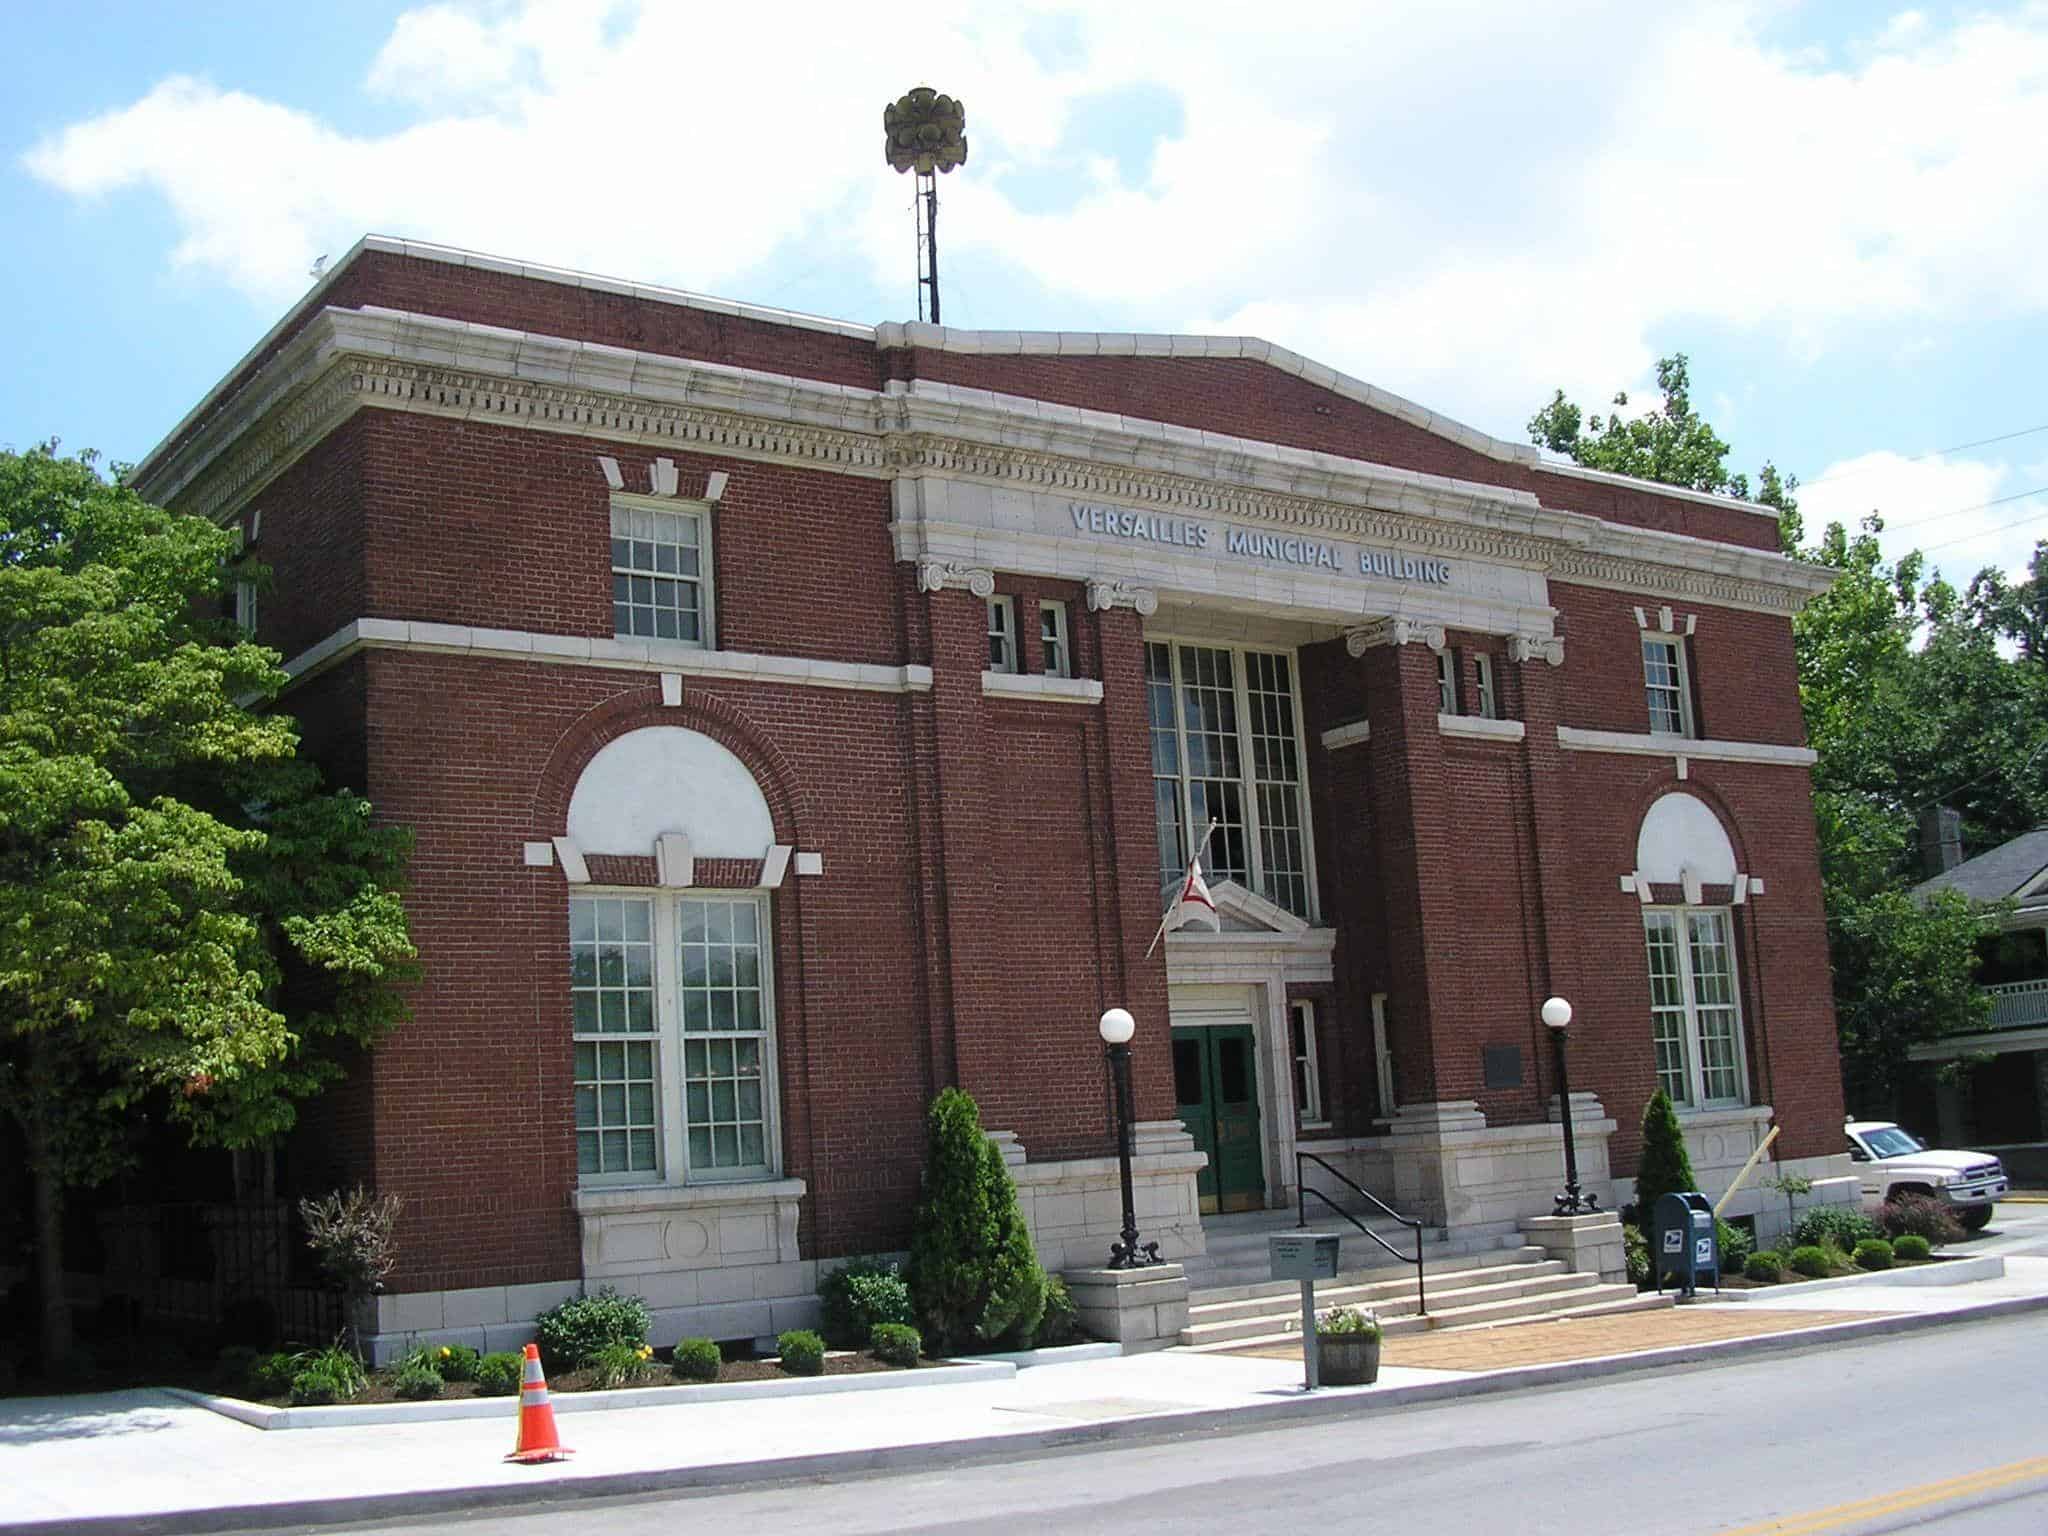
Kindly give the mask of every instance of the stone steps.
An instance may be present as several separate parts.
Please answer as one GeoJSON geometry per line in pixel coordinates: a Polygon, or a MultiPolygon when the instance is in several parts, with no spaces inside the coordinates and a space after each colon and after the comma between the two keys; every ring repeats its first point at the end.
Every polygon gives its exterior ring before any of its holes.
{"type": "MultiPolygon", "coordinates": [[[[1615,1293],[1635,1294],[1630,1286],[1604,1287],[1596,1276],[1572,1273],[1554,1259],[1485,1267],[1429,1277],[1440,1282],[1430,1286],[1430,1313],[1417,1314],[1412,1277],[1358,1286],[1318,1286],[1317,1310],[1339,1305],[1371,1307],[1389,1334],[1533,1315],[1616,1298],[1615,1293]]],[[[1199,1350],[1213,1350],[1300,1336],[1298,1288],[1289,1294],[1218,1303],[1203,1295],[1190,1297],[1189,1325],[1179,1334],[1182,1345],[1199,1350]]]]}
{"type": "MultiPolygon", "coordinates": [[[[1444,1286],[1482,1283],[1476,1277],[1511,1266],[1543,1263],[1548,1257],[1541,1248],[1519,1246],[1426,1259],[1425,1282],[1430,1292],[1444,1286]]],[[[1266,1309],[1276,1302],[1298,1302],[1298,1282],[1263,1279],[1226,1286],[1191,1286],[1191,1306],[1200,1306],[1217,1318],[1244,1315],[1244,1311],[1266,1309]]],[[[1335,1280],[1317,1282],[1317,1303],[1376,1305],[1375,1297],[1354,1300],[1343,1292],[1381,1291],[1389,1302],[1414,1297],[1415,1281],[1413,1267],[1387,1264],[1340,1273],[1335,1280]]]]}

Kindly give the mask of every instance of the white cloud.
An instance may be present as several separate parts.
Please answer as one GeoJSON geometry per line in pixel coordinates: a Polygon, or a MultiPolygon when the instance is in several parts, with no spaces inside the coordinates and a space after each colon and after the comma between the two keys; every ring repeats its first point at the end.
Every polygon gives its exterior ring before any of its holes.
{"type": "Polygon", "coordinates": [[[1935,456],[1914,460],[1883,450],[1834,463],[1797,493],[1810,534],[1832,521],[1856,529],[1870,512],[1879,512],[1886,523],[1879,542],[1888,558],[1895,559],[1918,548],[1959,587],[1986,565],[2001,567],[2010,576],[2024,576],[2036,541],[2048,537],[2048,494],[2024,496],[2020,493],[2048,488],[2048,462],[2014,466],[2003,461],[1935,456]]]}
{"type": "Polygon", "coordinates": [[[1506,435],[1558,384],[1583,402],[1646,383],[1659,338],[1686,324],[1773,335],[1796,361],[1882,336],[1906,349],[1959,313],[2031,315],[2048,304],[2048,3],[1939,24],[1920,14],[1872,15],[1862,44],[1828,55],[1783,53],[1763,40],[1776,8],[1762,0],[1698,0],[1673,8],[1572,0],[1537,9],[1459,0],[1402,6],[1298,2],[1277,27],[1270,11],[1218,4],[1032,5],[886,20],[844,4],[746,8],[510,0],[487,6],[435,2],[397,20],[364,85],[414,116],[386,133],[343,135],[312,114],[194,80],[169,80],[132,105],[74,124],[30,150],[31,172],[80,197],[146,188],[170,203],[181,233],[174,257],[275,305],[302,290],[307,262],[369,228],[752,297],[747,281],[776,252],[908,296],[907,184],[882,168],[880,105],[921,77],[966,99],[974,160],[945,184],[943,236],[956,281],[972,279],[976,323],[1017,324],[1004,307],[1028,282],[1087,324],[1253,331],[1506,435]],[[1068,143],[1075,105],[1135,90],[1177,97],[1183,126],[1157,146],[1068,143]],[[1018,171],[1074,165],[1071,202],[1050,212],[1011,199],[1018,171]],[[1051,23],[1067,41],[1052,63],[1025,46],[1051,23]],[[1149,166],[1135,183],[1111,167],[1149,166]]]}

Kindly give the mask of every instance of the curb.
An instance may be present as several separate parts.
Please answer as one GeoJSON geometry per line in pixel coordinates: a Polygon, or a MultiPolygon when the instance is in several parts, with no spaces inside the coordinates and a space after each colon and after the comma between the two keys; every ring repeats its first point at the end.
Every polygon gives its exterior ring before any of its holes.
{"type": "Polygon", "coordinates": [[[1768,1308],[1774,1295],[1806,1296],[1844,1290],[1878,1287],[1935,1288],[2001,1278],[2007,1273],[2003,1255],[1974,1255],[1935,1263],[1802,1281],[1781,1287],[1705,1292],[1689,1300],[1681,1298],[1680,1305],[1754,1304],[1768,1308]]]}
{"type": "MultiPolygon", "coordinates": [[[[960,1385],[1014,1378],[1019,1367],[1006,1359],[973,1361],[908,1371],[863,1373],[812,1378],[691,1384],[549,1395],[556,1414],[683,1406],[693,1403],[753,1400],[960,1385]]],[[[515,1396],[470,1397],[427,1401],[275,1408],[234,1398],[216,1396],[168,1386],[157,1390],[262,1431],[287,1431],[506,1417],[515,1396]]]]}
{"type": "Polygon", "coordinates": [[[2048,1295],[2006,1299],[1946,1312],[1917,1313],[1585,1360],[1519,1368],[1386,1390],[1334,1388],[1266,1404],[1162,1414],[1034,1432],[702,1466],[573,1477],[527,1486],[500,1484],[250,1505],[228,1505],[155,1514],[124,1514],[31,1522],[5,1527],[11,1536],[182,1536],[440,1515],[516,1506],[521,1512],[588,1499],[716,1489],[966,1464],[1041,1451],[1310,1422],[1697,1365],[1712,1365],[1753,1355],[1789,1353],[2048,1311],[2048,1295]]]}

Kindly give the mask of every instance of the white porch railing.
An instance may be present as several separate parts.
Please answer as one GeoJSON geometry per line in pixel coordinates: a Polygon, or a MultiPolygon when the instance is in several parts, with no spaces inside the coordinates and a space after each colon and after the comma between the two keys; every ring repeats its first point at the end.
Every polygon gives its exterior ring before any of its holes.
{"type": "Polygon", "coordinates": [[[1987,988],[1993,999],[1991,1027],[1995,1029],[2015,1028],[2048,1025],[2048,978],[2028,981],[1996,985],[1987,988]]]}

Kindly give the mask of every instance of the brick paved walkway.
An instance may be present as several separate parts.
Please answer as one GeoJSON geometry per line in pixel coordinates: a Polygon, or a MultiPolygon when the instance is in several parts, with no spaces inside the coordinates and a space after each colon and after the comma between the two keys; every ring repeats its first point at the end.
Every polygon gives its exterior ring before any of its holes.
{"type": "MultiPolygon", "coordinates": [[[[1531,1322],[1389,1338],[1383,1347],[1383,1365],[1472,1372],[1573,1361],[1776,1333],[1801,1331],[1887,1315],[1853,1311],[1774,1311],[1754,1304],[1702,1306],[1554,1322],[1531,1322]]],[[[1298,1341],[1230,1351],[1265,1358],[1300,1358],[1298,1341]]]]}

